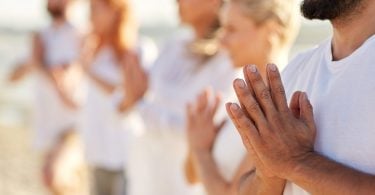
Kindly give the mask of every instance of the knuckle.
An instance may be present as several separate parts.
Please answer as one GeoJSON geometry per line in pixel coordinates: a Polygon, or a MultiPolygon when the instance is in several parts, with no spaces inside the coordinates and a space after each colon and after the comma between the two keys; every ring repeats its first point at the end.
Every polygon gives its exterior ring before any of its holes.
{"type": "Polygon", "coordinates": [[[255,102],[251,104],[248,106],[248,111],[251,112],[258,112],[260,110],[259,103],[255,102]]]}
{"type": "Polygon", "coordinates": [[[285,90],[283,86],[280,85],[276,87],[275,90],[276,93],[283,95],[285,94],[285,90]]]}
{"type": "Polygon", "coordinates": [[[258,75],[259,76],[251,77],[250,80],[254,83],[263,82],[263,79],[258,75]]]}
{"type": "Polygon", "coordinates": [[[277,72],[272,72],[274,73],[270,74],[270,78],[272,81],[276,81],[280,79],[280,74],[277,72]]]}
{"type": "Polygon", "coordinates": [[[260,93],[260,98],[265,99],[270,99],[270,93],[268,89],[263,89],[260,93]]]}

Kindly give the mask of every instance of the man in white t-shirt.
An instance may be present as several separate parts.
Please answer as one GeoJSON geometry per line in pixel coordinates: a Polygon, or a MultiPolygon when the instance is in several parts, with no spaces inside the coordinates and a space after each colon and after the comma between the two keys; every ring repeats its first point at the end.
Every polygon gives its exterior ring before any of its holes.
{"type": "Polygon", "coordinates": [[[275,65],[268,65],[268,75],[264,83],[255,65],[244,68],[245,81],[241,79],[234,81],[234,85],[241,107],[235,103],[227,103],[227,110],[238,130],[248,151],[253,158],[256,168],[244,176],[240,189],[240,194],[276,194],[295,195],[316,194],[341,195],[345,194],[362,195],[375,194],[375,76],[375,0],[304,0],[301,9],[305,17],[311,19],[331,20],[333,28],[333,37],[312,50],[300,55],[288,65],[282,75],[283,83],[281,82],[280,75],[275,65]]]}

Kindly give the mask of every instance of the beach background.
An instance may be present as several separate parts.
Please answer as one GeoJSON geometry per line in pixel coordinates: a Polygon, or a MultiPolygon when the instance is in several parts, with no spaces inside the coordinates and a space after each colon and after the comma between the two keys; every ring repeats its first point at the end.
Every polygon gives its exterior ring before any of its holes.
{"type": "MultiPolygon", "coordinates": [[[[30,78],[22,81],[16,84],[11,84],[7,82],[7,78],[11,70],[14,69],[17,61],[29,52],[30,33],[45,26],[48,22],[48,16],[44,9],[45,5],[45,0],[0,0],[0,194],[13,195],[43,195],[45,192],[40,182],[39,175],[41,160],[37,152],[32,149],[31,145],[32,131],[31,127],[32,109],[32,83],[30,78]]],[[[176,6],[176,0],[133,0],[133,5],[136,11],[136,15],[141,24],[141,35],[152,38],[159,47],[163,47],[163,42],[175,34],[179,25],[176,6]]],[[[292,50],[291,59],[298,53],[313,46],[330,37],[331,31],[327,22],[302,20],[302,29],[292,50]]],[[[70,14],[72,19],[76,25],[84,29],[88,29],[86,17],[88,13],[87,0],[76,0],[75,4],[70,14]]]]}

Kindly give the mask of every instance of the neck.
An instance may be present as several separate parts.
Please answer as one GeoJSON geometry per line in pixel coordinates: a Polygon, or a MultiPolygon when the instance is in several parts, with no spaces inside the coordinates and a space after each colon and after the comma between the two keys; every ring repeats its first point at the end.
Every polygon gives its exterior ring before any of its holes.
{"type": "Polygon", "coordinates": [[[351,17],[347,17],[331,21],[333,26],[332,54],[333,60],[336,61],[340,60],[349,56],[356,50],[363,45],[363,44],[367,39],[375,34],[375,18],[373,15],[375,8],[375,2],[370,0],[368,1],[364,0],[365,5],[361,5],[361,11],[356,13],[351,17]]]}
{"type": "Polygon", "coordinates": [[[54,18],[52,21],[52,25],[56,27],[58,27],[64,25],[66,22],[67,21],[65,15],[64,17],[54,18]]]}
{"type": "Polygon", "coordinates": [[[205,38],[208,34],[212,31],[213,25],[216,21],[215,17],[211,17],[210,19],[208,16],[208,19],[203,19],[199,21],[192,25],[194,30],[195,35],[195,39],[197,40],[205,38]]]}

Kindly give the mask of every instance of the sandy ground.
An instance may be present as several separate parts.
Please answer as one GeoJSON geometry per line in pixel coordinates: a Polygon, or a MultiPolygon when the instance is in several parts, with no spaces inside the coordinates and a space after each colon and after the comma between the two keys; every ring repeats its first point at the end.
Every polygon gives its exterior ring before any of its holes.
{"type": "Polygon", "coordinates": [[[25,108],[8,101],[6,102],[1,101],[0,104],[0,195],[42,195],[46,194],[41,183],[39,171],[41,166],[41,159],[37,152],[32,149],[31,144],[32,131],[28,128],[27,121],[27,116],[25,108]]]}
{"type": "Polygon", "coordinates": [[[10,127],[0,127],[0,194],[7,195],[34,195],[44,194],[39,177],[39,173],[41,161],[37,154],[31,150],[29,142],[30,134],[26,129],[10,127]]]}

